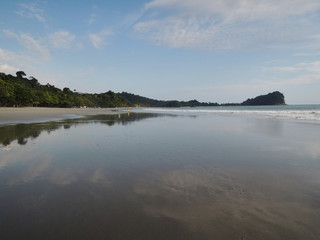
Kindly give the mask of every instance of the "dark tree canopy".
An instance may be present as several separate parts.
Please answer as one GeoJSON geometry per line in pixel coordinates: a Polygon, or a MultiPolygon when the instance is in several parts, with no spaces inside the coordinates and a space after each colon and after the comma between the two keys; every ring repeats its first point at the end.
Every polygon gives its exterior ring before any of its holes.
{"type": "Polygon", "coordinates": [[[2,73],[0,73],[0,106],[31,106],[54,107],[84,107],[82,106],[91,107],[124,107],[131,106],[130,102],[118,95],[110,91],[106,93],[96,94],[88,94],[73,92],[68,88],[60,89],[51,84],[41,85],[35,77],[23,78],[26,74],[22,71],[17,71],[16,77],[2,73]]]}
{"type": "Polygon", "coordinates": [[[216,106],[220,105],[217,103],[213,103],[209,102],[210,103],[200,102],[196,101],[198,100],[184,101],[179,101],[173,100],[169,101],[157,100],[148,98],[133,94],[125,92],[122,92],[117,94],[126,99],[134,105],[148,107],[182,107],[209,106],[216,106]]]}
{"type": "Polygon", "coordinates": [[[265,95],[256,96],[258,97],[252,99],[248,99],[241,104],[244,105],[285,105],[284,95],[278,91],[273,92],[265,95]]]}
{"type": "Polygon", "coordinates": [[[252,99],[249,99],[240,104],[234,103],[220,104],[212,102],[200,102],[196,100],[184,101],[171,100],[171,101],[156,100],[125,92],[117,93],[110,91],[98,94],[80,93],[75,90],[73,91],[66,87],[62,90],[50,84],[41,85],[35,77],[23,78],[27,75],[22,71],[17,71],[16,77],[2,73],[0,73],[0,106],[32,106],[55,107],[127,107],[131,106],[152,107],[186,107],[209,106],[222,106],[245,105],[281,105],[285,104],[284,98],[283,94],[277,91],[266,95],[262,95],[252,99]]]}
{"type": "Polygon", "coordinates": [[[17,71],[16,74],[16,75],[18,78],[22,78],[22,77],[26,76],[25,72],[21,71],[17,71]]]}

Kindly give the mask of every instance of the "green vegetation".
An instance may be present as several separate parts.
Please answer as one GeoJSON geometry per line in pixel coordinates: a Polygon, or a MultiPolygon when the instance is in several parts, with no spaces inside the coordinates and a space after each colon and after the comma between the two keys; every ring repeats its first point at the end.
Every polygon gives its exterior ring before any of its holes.
{"type": "Polygon", "coordinates": [[[126,107],[131,106],[130,102],[113,92],[109,91],[104,93],[96,94],[80,93],[71,91],[68,87],[62,90],[51,84],[41,85],[36,78],[33,77],[25,78],[26,74],[22,71],[18,71],[15,76],[0,73],[0,106],[4,107],[13,106],[30,106],[53,107],[81,107],[85,106],[90,107],[126,107]]]}
{"type": "Polygon", "coordinates": [[[137,95],[124,92],[117,94],[126,99],[134,105],[136,106],[151,107],[187,107],[210,106],[224,106],[257,105],[284,105],[285,103],[283,94],[277,91],[276,92],[270,93],[266,95],[262,95],[257,97],[253,99],[249,99],[241,103],[227,103],[221,104],[209,102],[208,103],[204,102],[200,102],[196,100],[184,101],[175,101],[177,100],[167,101],[155,100],[137,95]]]}
{"type": "Polygon", "coordinates": [[[156,100],[125,92],[117,93],[110,91],[98,94],[80,93],[73,91],[66,87],[62,90],[51,84],[41,85],[36,78],[32,77],[26,78],[26,74],[22,71],[18,71],[15,76],[0,73],[0,106],[30,106],[53,107],[121,107],[128,107],[132,106],[141,107],[187,107],[210,106],[224,106],[247,105],[284,105],[285,103],[283,94],[277,91],[266,95],[262,95],[252,99],[248,99],[242,103],[231,103],[221,104],[209,102],[200,102],[196,100],[184,101],[175,101],[177,100],[168,101],[156,100]]]}
{"type": "Polygon", "coordinates": [[[197,100],[183,101],[175,101],[177,100],[168,101],[156,100],[148,98],[133,94],[125,92],[122,92],[117,94],[126,99],[134,105],[136,106],[149,107],[186,107],[207,106],[216,106],[220,105],[217,103],[213,103],[209,102],[210,103],[198,102],[197,100]]]}
{"type": "Polygon", "coordinates": [[[284,95],[278,91],[275,91],[275,92],[264,95],[257,96],[257,97],[252,99],[248,99],[241,104],[242,105],[285,105],[284,95]]]}

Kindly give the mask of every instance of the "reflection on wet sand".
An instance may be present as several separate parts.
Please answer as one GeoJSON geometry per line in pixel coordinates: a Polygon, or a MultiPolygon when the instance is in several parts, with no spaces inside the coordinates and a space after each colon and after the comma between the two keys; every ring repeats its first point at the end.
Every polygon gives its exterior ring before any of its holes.
{"type": "Polygon", "coordinates": [[[19,145],[25,145],[28,138],[33,139],[37,138],[41,133],[41,132],[45,131],[49,133],[53,131],[57,130],[61,128],[68,129],[72,127],[80,124],[97,123],[105,124],[109,126],[112,126],[116,124],[120,124],[125,125],[129,124],[134,121],[142,120],[148,118],[152,118],[159,117],[165,115],[143,113],[145,114],[134,114],[104,115],[100,115],[88,116],[83,118],[75,119],[68,119],[61,121],[55,121],[44,123],[22,124],[8,125],[0,126],[0,143],[4,146],[10,145],[11,141],[17,140],[19,145]]]}
{"type": "Polygon", "coordinates": [[[137,182],[134,189],[144,203],[145,212],[151,216],[165,216],[185,223],[194,233],[201,232],[206,239],[316,239],[317,234],[315,230],[320,223],[320,209],[312,207],[307,203],[316,200],[306,195],[308,191],[303,189],[304,183],[295,183],[298,177],[293,174],[289,176],[287,171],[281,174],[253,169],[249,172],[247,168],[235,168],[222,166],[213,168],[189,166],[187,168],[154,174],[137,182]]]}
{"type": "Polygon", "coordinates": [[[0,149],[0,239],[149,239],[256,239],[317,239],[320,233],[320,183],[318,153],[317,149],[319,137],[316,132],[317,126],[306,126],[292,134],[293,126],[281,121],[281,134],[269,134],[266,129],[278,123],[262,123],[263,132],[259,127],[259,122],[249,123],[240,119],[219,117],[175,118],[163,115],[130,113],[122,116],[94,116],[86,118],[46,123],[0,127],[2,145],[0,149]],[[307,130],[315,135],[302,135],[307,130]]]}

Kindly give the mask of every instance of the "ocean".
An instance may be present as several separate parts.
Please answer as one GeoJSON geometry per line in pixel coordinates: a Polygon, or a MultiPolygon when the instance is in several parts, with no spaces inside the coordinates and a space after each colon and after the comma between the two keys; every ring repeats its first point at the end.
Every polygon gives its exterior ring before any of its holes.
{"type": "Polygon", "coordinates": [[[80,118],[29,124],[0,125],[0,239],[168,239],[304,239],[318,239],[320,235],[320,105],[288,106],[246,107],[171,108],[149,108],[133,110],[122,110],[113,115],[99,115],[80,118]]]}
{"type": "Polygon", "coordinates": [[[225,115],[234,114],[246,116],[264,117],[277,118],[289,119],[310,120],[320,121],[320,105],[281,105],[277,106],[230,106],[208,107],[200,107],[168,108],[150,108],[144,109],[144,111],[173,113],[200,114],[223,114],[225,115]]]}

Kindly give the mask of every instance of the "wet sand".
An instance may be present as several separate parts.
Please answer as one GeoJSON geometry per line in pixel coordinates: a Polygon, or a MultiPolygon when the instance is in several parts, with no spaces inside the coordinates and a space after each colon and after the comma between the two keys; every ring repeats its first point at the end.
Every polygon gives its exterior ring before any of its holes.
{"type": "Polygon", "coordinates": [[[214,239],[261,240],[299,239],[318,240],[320,235],[320,162],[320,142],[319,125],[297,123],[285,120],[213,115],[183,116],[132,113],[121,115],[89,116],[85,118],[36,124],[0,126],[0,239],[94,239],[185,240],[189,239],[204,240],[214,239]]]}
{"type": "Polygon", "coordinates": [[[41,122],[64,119],[69,118],[75,118],[83,116],[94,115],[110,114],[114,114],[117,109],[113,108],[107,108],[109,109],[101,108],[96,109],[92,108],[54,108],[32,107],[26,107],[24,108],[0,108],[0,124],[24,123],[41,122]]]}

